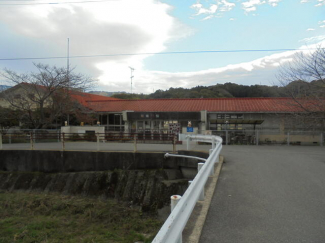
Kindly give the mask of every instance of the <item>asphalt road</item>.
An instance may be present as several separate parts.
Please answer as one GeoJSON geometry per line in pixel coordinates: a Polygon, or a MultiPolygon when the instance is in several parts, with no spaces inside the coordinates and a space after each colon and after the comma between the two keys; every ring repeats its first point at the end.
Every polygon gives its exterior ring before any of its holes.
{"type": "Polygon", "coordinates": [[[285,146],[224,146],[222,153],[225,157],[225,163],[222,169],[217,186],[201,237],[200,243],[226,242],[233,243],[257,243],[261,242],[274,243],[289,242],[298,243],[302,242],[315,243],[325,243],[325,147],[285,146]]]}

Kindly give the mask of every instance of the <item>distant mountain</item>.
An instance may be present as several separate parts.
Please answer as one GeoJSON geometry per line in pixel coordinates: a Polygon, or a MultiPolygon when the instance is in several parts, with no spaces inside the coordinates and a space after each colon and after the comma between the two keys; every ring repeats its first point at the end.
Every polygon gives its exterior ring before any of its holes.
{"type": "Polygon", "coordinates": [[[12,87],[13,86],[1,85],[0,86],[0,92],[7,89],[12,87]]]}
{"type": "Polygon", "coordinates": [[[125,93],[127,92],[121,91],[115,92],[99,91],[89,91],[88,93],[99,95],[111,97],[112,95],[117,94],[125,93]]]}
{"type": "Polygon", "coordinates": [[[315,90],[322,90],[322,94],[318,94],[321,96],[325,96],[323,87],[325,85],[323,80],[317,80],[309,83],[302,81],[294,81],[284,86],[251,85],[243,85],[232,83],[219,84],[208,86],[198,86],[191,88],[174,88],[172,87],[167,90],[157,90],[153,93],[149,94],[132,94],[124,92],[116,92],[94,91],[90,92],[90,93],[107,96],[111,96],[115,98],[124,99],[159,99],[182,98],[227,98],[236,97],[240,98],[247,97],[287,97],[293,94],[301,96],[303,94],[309,96],[314,94],[315,90]]]}

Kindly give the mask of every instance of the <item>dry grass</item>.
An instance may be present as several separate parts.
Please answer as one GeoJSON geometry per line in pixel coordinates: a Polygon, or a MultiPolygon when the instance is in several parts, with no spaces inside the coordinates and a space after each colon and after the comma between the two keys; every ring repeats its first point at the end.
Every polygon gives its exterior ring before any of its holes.
{"type": "Polygon", "coordinates": [[[155,216],[145,215],[138,210],[127,207],[113,200],[103,200],[80,197],[65,196],[54,194],[47,195],[43,194],[19,192],[0,192],[0,242],[106,242],[134,242],[139,241],[146,242],[150,242],[155,234],[161,226],[163,222],[158,221],[155,216]]]}

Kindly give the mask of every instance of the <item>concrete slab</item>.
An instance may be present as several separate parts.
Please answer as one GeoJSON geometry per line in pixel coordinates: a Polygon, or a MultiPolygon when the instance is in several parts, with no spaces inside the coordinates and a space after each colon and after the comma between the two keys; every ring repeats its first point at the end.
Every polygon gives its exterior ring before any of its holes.
{"type": "Polygon", "coordinates": [[[223,166],[219,179],[216,191],[214,195],[200,239],[200,243],[209,243],[213,242],[224,243],[234,243],[238,242],[245,243],[253,243],[266,242],[270,243],[287,242],[297,243],[304,242],[325,242],[325,151],[324,147],[284,146],[225,146],[222,152],[226,162],[223,166]]]}

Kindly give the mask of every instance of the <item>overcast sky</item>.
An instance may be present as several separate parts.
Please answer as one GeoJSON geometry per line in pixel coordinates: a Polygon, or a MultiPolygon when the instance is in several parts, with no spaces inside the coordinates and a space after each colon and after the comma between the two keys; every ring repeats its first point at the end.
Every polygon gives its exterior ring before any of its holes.
{"type": "Polygon", "coordinates": [[[188,88],[200,85],[211,85],[228,82],[247,85],[256,84],[272,85],[277,84],[275,77],[279,64],[290,61],[295,52],[283,49],[311,49],[317,45],[325,45],[325,0],[228,0],[160,0],[25,0],[0,0],[0,69],[7,68],[20,72],[34,71],[33,62],[61,66],[67,66],[67,37],[70,42],[70,65],[75,67],[75,71],[89,75],[99,80],[98,90],[131,92],[130,75],[130,67],[134,68],[133,93],[150,93],[158,89],[166,90],[170,87],[181,87],[188,88]],[[27,60],[7,60],[16,58],[46,58],[27,60]],[[234,50],[266,50],[250,52],[237,52],[234,50]],[[210,52],[212,51],[234,51],[236,52],[210,52]],[[171,52],[195,52],[191,53],[169,53],[171,52]]]}

